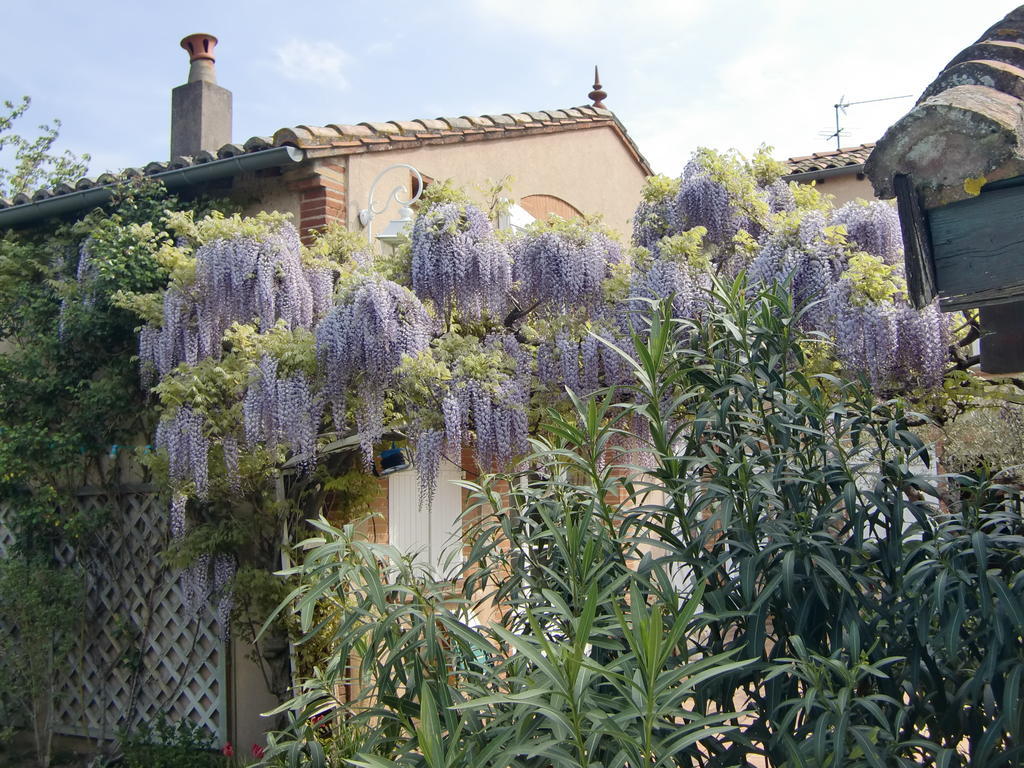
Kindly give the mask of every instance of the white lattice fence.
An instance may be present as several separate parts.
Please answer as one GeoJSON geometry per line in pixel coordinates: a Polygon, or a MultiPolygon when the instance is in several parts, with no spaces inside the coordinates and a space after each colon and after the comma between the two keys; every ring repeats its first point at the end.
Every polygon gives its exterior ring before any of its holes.
{"type": "MultiPolygon", "coordinates": [[[[56,719],[59,732],[94,737],[113,737],[117,730],[166,715],[171,721],[189,720],[210,730],[223,742],[226,738],[227,717],[224,649],[216,622],[209,610],[192,617],[185,608],[176,573],[163,566],[159,554],[167,544],[166,514],[149,486],[123,486],[119,494],[85,489],[76,496],[82,511],[107,518],[99,545],[85,546],[79,554],[69,549],[59,555],[65,563],[76,561],[87,573],[87,622],[61,686],[56,719]]],[[[12,542],[12,535],[0,521],[0,557],[12,542]]]]}

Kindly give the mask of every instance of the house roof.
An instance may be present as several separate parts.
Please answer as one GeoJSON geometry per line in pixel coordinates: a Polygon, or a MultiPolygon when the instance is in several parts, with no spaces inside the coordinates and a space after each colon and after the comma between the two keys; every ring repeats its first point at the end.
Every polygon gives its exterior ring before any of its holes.
{"type": "MultiPolygon", "coordinates": [[[[607,126],[613,128],[637,163],[649,175],[653,173],[647,161],[614,113],[607,109],[591,106],[581,106],[567,109],[413,120],[318,126],[302,125],[282,128],[269,137],[255,136],[242,143],[225,144],[215,152],[203,151],[192,157],[177,157],[168,162],[155,161],[141,167],[124,169],[125,175],[183,179],[189,169],[216,163],[223,167],[222,177],[237,174],[243,165],[223,161],[238,160],[284,147],[295,148],[303,153],[298,161],[320,157],[412,148],[429,145],[505,139],[538,134],[556,133],[607,126]]],[[[113,174],[106,173],[95,177],[84,177],[70,184],[0,199],[0,227],[13,209],[23,206],[33,206],[57,209],[45,203],[51,200],[113,185],[118,178],[113,174]]],[[[286,156],[278,152],[282,164],[297,161],[293,152],[286,156]]],[[[69,201],[64,201],[61,212],[68,210],[69,201]]]]}
{"type": "Polygon", "coordinates": [[[792,157],[783,162],[789,167],[789,175],[793,175],[848,168],[852,171],[863,165],[874,148],[874,142],[853,147],[848,147],[826,152],[819,152],[804,156],[792,157]]]}

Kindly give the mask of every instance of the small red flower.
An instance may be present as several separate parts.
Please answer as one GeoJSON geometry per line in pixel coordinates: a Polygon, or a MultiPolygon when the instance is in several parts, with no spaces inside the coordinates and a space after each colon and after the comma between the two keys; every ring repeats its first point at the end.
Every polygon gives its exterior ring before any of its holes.
{"type": "Polygon", "coordinates": [[[264,757],[265,751],[264,747],[257,743],[254,743],[251,748],[251,752],[253,757],[257,759],[261,759],[264,757]]]}
{"type": "Polygon", "coordinates": [[[221,751],[222,755],[226,757],[234,757],[234,750],[233,745],[228,741],[223,747],[221,751]]]}

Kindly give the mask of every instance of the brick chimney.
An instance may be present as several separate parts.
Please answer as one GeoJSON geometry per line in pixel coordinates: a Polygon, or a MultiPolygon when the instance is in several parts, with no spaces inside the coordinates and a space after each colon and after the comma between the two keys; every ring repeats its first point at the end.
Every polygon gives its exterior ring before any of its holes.
{"type": "Polygon", "coordinates": [[[232,105],[232,95],[230,91],[216,84],[214,49],[218,38],[208,34],[197,33],[185,37],[180,44],[190,55],[190,69],[187,83],[172,89],[171,140],[170,154],[172,159],[179,156],[193,156],[203,150],[214,152],[231,141],[232,105]]]}

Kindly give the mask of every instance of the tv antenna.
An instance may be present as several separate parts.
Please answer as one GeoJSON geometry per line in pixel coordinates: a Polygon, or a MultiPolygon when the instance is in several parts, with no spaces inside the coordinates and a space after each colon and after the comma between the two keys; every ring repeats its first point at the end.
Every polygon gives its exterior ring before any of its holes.
{"type": "Polygon", "coordinates": [[[898,96],[888,97],[852,102],[846,102],[844,96],[834,105],[835,115],[835,131],[825,137],[827,140],[836,139],[836,150],[841,149],[841,140],[844,130],[840,124],[840,112],[845,116],[847,108],[851,106],[895,100],[908,98],[912,98],[912,94],[898,96]]]}

